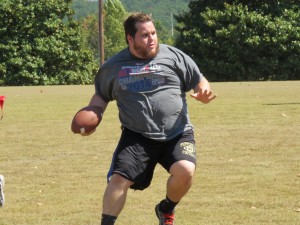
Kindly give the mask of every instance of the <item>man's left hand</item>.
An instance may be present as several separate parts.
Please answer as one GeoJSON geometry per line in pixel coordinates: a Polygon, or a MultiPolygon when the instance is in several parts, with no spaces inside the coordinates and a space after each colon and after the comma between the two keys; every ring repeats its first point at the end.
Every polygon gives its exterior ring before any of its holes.
{"type": "Polygon", "coordinates": [[[200,101],[205,104],[206,104],[213,100],[217,97],[210,89],[210,91],[206,90],[204,90],[200,88],[199,91],[199,92],[191,94],[189,95],[192,97],[199,101],[200,101]]]}

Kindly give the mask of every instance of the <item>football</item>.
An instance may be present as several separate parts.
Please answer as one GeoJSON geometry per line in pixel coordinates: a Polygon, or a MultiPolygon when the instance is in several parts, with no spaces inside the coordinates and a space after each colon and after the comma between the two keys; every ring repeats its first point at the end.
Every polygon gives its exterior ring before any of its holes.
{"type": "Polygon", "coordinates": [[[94,131],[101,121],[103,112],[101,107],[97,106],[86,106],[78,111],[75,115],[72,121],[71,125],[71,129],[73,133],[80,134],[88,134],[93,131],[94,131]]]}

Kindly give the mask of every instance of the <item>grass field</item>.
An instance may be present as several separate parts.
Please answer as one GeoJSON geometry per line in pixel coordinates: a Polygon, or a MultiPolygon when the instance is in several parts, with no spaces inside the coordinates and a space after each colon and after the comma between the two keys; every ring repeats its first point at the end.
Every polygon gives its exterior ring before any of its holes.
{"type": "MultiPolygon", "coordinates": [[[[207,105],[201,104],[188,97],[190,116],[194,125],[199,158],[194,185],[188,194],[177,207],[176,225],[267,225],[271,224],[292,225],[300,225],[300,81],[292,82],[263,82],[211,83],[218,97],[215,101],[207,105]]],[[[88,137],[82,137],[71,133],[70,128],[71,119],[76,111],[87,104],[94,90],[92,86],[47,86],[45,87],[0,87],[0,94],[7,97],[4,106],[4,118],[0,123],[0,173],[6,177],[5,191],[6,205],[0,209],[0,225],[99,225],[103,192],[106,185],[106,173],[109,167],[112,153],[116,146],[121,131],[115,103],[111,103],[106,112],[101,124],[95,133],[88,137]]],[[[168,176],[161,167],[157,167],[152,184],[146,191],[129,191],[126,205],[116,225],[158,225],[154,210],[154,205],[165,196],[165,182],[168,176]]]]}

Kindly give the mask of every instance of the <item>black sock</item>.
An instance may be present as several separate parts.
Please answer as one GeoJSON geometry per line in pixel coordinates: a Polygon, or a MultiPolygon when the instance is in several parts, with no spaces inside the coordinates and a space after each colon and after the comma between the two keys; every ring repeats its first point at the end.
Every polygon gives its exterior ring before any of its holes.
{"type": "Polygon", "coordinates": [[[101,225],[114,225],[115,222],[117,218],[116,216],[106,215],[107,214],[102,214],[101,225]]]}
{"type": "Polygon", "coordinates": [[[175,202],[171,201],[167,196],[166,199],[161,202],[161,209],[163,213],[173,213],[173,212],[175,208],[178,203],[179,202],[175,202]]]}

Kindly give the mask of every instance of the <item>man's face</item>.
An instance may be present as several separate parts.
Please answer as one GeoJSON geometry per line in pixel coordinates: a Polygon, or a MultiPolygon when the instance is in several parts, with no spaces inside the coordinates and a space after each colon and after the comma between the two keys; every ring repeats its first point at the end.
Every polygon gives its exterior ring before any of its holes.
{"type": "Polygon", "coordinates": [[[128,35],[129,48],[131,53],[136,56],[143,59],[148,59],[152,58],[156,56],[158,52],[158,42],[156,30],[154,24],[151,22],[146,22],[144,23],[137,23],[136,25],[137,31],[134,37],[132,37],[128,35]]]}

